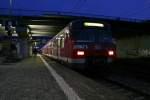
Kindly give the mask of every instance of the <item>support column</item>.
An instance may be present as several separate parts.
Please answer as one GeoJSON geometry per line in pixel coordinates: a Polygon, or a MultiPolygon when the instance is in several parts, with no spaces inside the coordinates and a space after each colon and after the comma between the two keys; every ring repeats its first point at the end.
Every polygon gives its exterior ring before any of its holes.
{"type": "Polygon", "coordinates": [[[17,32],[19,37],[18,48],[18,54],[19,58],[25,58],[30,56],[30,44],[28,35],[27,30],[27,26],[17,26],[16,28],[16,32],[17,32]]]}
{"type": "Polygon", "coordinates": [[[20,39],[19,42],[20,50],[20,54],[19,54],[21,58],[24,58],[29,57],[29,48],[28,39],[20,39]]]}

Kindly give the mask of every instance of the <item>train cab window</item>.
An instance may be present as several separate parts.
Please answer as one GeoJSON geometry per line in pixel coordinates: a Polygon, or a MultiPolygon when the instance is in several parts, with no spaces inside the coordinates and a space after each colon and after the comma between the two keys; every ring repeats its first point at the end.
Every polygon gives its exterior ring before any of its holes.
{"type": "Polygon", "coordinates": [[[101,29],[92,29],[88,28],[90,29],[78,29],[74,30],[72,34],[72,38],[76,40],[84,40],[94,42],[103,42],[108,41],[112,39],[112,35],[110,31],[109,30],[101,29]]]}

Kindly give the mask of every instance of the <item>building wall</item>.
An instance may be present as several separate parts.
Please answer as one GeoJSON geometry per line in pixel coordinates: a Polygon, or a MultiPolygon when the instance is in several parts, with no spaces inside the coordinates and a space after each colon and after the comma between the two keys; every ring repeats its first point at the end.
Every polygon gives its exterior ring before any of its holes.
{"type": "Polygon", "coordinates": [[[145,57],[150,57],[150,35],[144,35],[142,36],[137,36],[128,38],[120,39],[117,40],[117,56],[120,58],[130,58],[145,57]]]}

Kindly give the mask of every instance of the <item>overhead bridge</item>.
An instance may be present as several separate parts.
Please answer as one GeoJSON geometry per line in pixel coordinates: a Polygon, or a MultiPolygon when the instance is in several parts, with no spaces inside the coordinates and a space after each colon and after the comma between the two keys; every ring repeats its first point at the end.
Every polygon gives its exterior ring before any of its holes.
{"type": "Polygon", "coordinates": [[[119,57],[128,57],[132,50],[133,49],[145,48],[141,50],[147,50],[147,44],[144,48],[143,46],[149,41],[150,28],[147,26],[150,26],[150,23],[147,21],[135,20],[116,18],[104,17],[100,18],[88,16],[89,17],[86,17],[82,15],[81,16],[77,15],[78,16],[72,15],[63,15],[63,13],[57,12],[59,13],[51,14],[46,14],[42,16],[16,16],[2,15],[0,17],[0,25],[1,23],[0,30],[0,34],[3,35],[1,34],[7,35],[7,31],[6,31],[4,26],[9,23],[7,23],[5,22],[11,21],[15,31],[14,35],[18,35],[20,37],[18,38],[30,39],[31,36],[47,36],[50,38],[57,34],[60,30],[61,30],[70,22],[74,20],[81,19],[92,19],[104,21],[108,22],[111,26],[112,32],[114,37],[117,41],[118,58],[119,57]],[[140,37],[143,36],[148,38],[146,40],[142,40],[145,39],[140,37]],[[137,45],[138,44],[137,41],[140,41],[141,46],[137,45]],[[130,44],[132,45],[128,46],[128,50],[127,47],[124,45],[129,45],[130,44]],[[130,37],[130,43],[128,40],[130,37]]]}
{"type": "MultiPolygon", "coordinates": [[[[0,22],[2,25],[6,24],[6,21],[12,20],[14,24],[14,26],[24,26],[28,28],[30,33],[33,34],[39,33],[46,35],[50,35],[54,36],[56,34],[62,29],[70,22],[77,19],[92,19],[105,21],[111,24],[112,29],[113,33],[113,35],[117,38],[118,38],[135,35],[136,34],[142,34],[146,32],[144,31],[149,31],[149,27],[148,29],[147,26],[149,23],[147,23],[141,20],[127,19],[113,17],[105,16],[100,16],[98,19],[98,15],[82,14],[78,13],[64,12],[50,12],[53,14],[46,14],[42,16],[12,16],[11,19],[9,15],[4,16],[0,16],[0,22]]],[[[16,9],[15,11],[17,11],[16,9]]]]}

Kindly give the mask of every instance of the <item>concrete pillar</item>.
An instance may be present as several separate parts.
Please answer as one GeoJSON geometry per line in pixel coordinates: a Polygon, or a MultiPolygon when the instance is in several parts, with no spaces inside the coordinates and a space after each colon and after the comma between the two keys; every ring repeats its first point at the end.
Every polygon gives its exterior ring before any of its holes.
{"type": "Polygon", "coordinates": [[[20,55],[19,53],[20,57],[20,58],[24,58],[29,57],[29,46],[28,39],[20,39],[19,44],[20,53],[19,51],[20,55]]]}
{"type": "Polygon", "coordinates": [[[29,56],[32,56],[32,44],[30,44],[29,49],[29,56]]]}
{"type": "Polygon", "coordinates": [[[22,59],[23,58],[24,58],[32,56],[32,44],[30,43],[28,39],[19,39],[19,41],[17,45],[17,51],[18,57],[22,59]]]}
{"type": "Polygon", "coordinates": [[[17,50],[19,58],[25,58],[30,56],[30,48],[29,50],[30,46],[29,39],[28,40],[27,26],[17,26],[16,28],[16,32],[17,32],[19,37],[18,48],[18,52],[17,50]]]}

